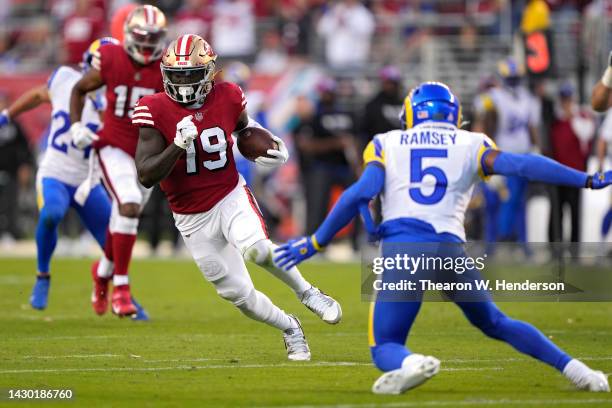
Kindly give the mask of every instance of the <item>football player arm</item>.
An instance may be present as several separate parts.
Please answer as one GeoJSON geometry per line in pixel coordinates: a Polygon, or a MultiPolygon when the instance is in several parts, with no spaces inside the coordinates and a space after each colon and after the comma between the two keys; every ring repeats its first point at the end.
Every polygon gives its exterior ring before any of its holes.
{"type": "Polygon", "coordinates": [[[612,88],[605,86],[600,80],[594,87],[592,92],[591,99],[591,105],[594,110],[598,112],[605,112],[612,104],[612,88]]]}
{"type": "Polygon", "coordinates": [[[95,69],[91,69],[72,87],[70,102],[70,117],[72,124],[80,122],[82,113],[84,107],[86,94],[97,89],[98,89],[104,85],[104,81],[99,71],[95,69]]]}
{"type": "Polygon", "coordinates": [[[524,177],[530,181],[580,188],[600,189],[612,184],[612,171],[592,175],[570,168],[544,156],[533,154],[515,154],[492,149],[489,149],[481,155],[481,165],[485,175],[490,175],[497,174],[507,176],[517,176],[524,177]]]}
{"type": "Polygon", "coordinates": [[[165,178],[171,171],[179,157],[186,151],[174,143],[167,145],[163,136],[158,130],[148,127],[141,127],[139,131],[139,138],[136,151],[135,162],[140,183],[145,187],[150,188],[165,178]]]}
{"type": "Polygon", "coordinates": [[[359,180],[344,191],[341,195],[331,211],[317,230],[312,236],[294,239],[276,249],[274,261],[279,267],[288,270],[302,261],[311,257],[329,243],[337,233],[353,219],[368,202],[382,191],[384,185],[385,173],[383,165],[379,163],[369,163],[366,167],[359,180]]]}
{"type": "Polygon", "coordinates": [[[366,204],[381,192],[384,186],[385,172],[383,165],[375,162],[367,165],[357,182],[353,184],[343,192],[330,212],[321,225],[313,235],[314,239],[318,243],[320,247],[326,246],[340,230],[346,226],[359,212],[360,206],[366,204]]]}
{"type": "Polygon", "coordinates": [[[50,95],[46,83],[30,90],[23,94],[2,113],[6,115],[7,121],[16,117],[23,113],[33,109],[44,103],[50,103],[50,95]]]}
{"type": "Polygon", "coordinates": [[[598,167],[598,171],[601,172],[603,171],[606,153],[607,151],[607,141],[602,137],[600,137],[597,142],[597,151],[598,167]]]}
{"type": "Polygon", "coordinates": [[[597,83],[593,89],[591,97],[591,105],[594,110],[600,112],[605,112],[612,104],[612,52],[610,52],[608,59],[608,65],[601,79],[597,83]]]}

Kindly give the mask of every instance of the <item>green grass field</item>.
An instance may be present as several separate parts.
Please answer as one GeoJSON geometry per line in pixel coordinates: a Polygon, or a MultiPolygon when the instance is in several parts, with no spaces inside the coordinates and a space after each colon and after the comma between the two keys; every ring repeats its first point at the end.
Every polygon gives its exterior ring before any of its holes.
{"type": "MultiPolygon", "coordinates": [[[[442,360],[442,371],[432,381],[402,396],[374,396],[369,389],[380,373],[371,365],[367,341],[367,304],[360,301],[360,278],[358,265],[308,264],[302,269],[307,278],[340,301],[344,311],[344,320],[337,326],[326,325],[304,308],[281,283],[261,269],[251,267],[255,285],[287,311],[297,314],[302,321],[312,350],[312,362],[292,364],[287,360],[281,335],[277,331],[245,318],[230,304],[220,299],[191,262],[154,260],[134,262],[132,269],[133,292],[153,318],[146,324],[110,316],[96,317],[89,304],[90,290],[89,260],[58,260],[53,263],[53,276],[49,308],[43,312],[31,310],[27,303],[33,281],[34,260],[0,259],[0,389],[15,388],[42,389],[71,388],[75,396],[72,401],[44,402],[42,406],[177,406],[356,406],[409,407],[502,406],[506,407],[547,406],[612,406],[611,395],[575,391],[566,379],[551,368],[518,354],[507,345],[485,338],[465,320],[453,304],[428,303],[422,308],[408,343],[412,350],[434,355],[442,360]]],[[[612,372],[612,304],[590,303],[502,303],[501,308],[513,316],[532,322],[569,352],[605,372],[612,372]]],[[[25,406],[29,403],[5,402],[5,406],[25,406]]]]}

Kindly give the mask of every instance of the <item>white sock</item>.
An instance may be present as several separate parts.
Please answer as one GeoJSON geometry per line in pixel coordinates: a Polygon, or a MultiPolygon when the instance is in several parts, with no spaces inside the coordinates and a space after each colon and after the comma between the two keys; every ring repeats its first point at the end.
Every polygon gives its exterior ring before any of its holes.
{"type": "Polygon", "coordinates": [[[563,374],[574,384],[579,388],[583,388],[587,385],[585,381],[592,370],[586,365],[582,362],[576,359],[572,359],[565,367],[563,370],[563,374]]]}
{"type": "Polygon", "coordinates": [[[254,262],[282,281],[293,290],[300,299],[303,293],[313,286],[307,281],[304,278],[296,267],[291,268],[289,271],[285,271],[275,265],[273,261],[274,251],[278,246],[269,240],[260,240],[247,249],[244,256],[245,260],[254,262]]]}
{"type": "Polygon", "coordinates": [[[254,289],[250,293],[245,302],[237,306],[245,315],[255,320],[263,322],[284,331],[290,328],[294,328],[296,324],[294,320],[290,318],[287,314],[275,305],[272,302],[266,295],[254,289]]]}
{"type": "Polygon", "coordinates": [[[113,284],[115,287],[129,284],[129,280],[128,275],[114,275],[113,278],[113,284]]]}
{"type": "Polygon", "coordinates": [[[110,278],[112,275],[114,265],[112,261],[108,260],[104,255],[102,255],[99,262],[97,270],[97,275],[102,278],[110,278]]]}
{"type": "Polygon", "coordinates": [[[292,267],[289,271],[285,271],[273,265],[269,265],[263,266],[266,270],[282,281],[292,289],[300,299],[305,291],[311,288],[313,286],[307,281],[306,281],[299,271],[297,267],[292,267]]]}

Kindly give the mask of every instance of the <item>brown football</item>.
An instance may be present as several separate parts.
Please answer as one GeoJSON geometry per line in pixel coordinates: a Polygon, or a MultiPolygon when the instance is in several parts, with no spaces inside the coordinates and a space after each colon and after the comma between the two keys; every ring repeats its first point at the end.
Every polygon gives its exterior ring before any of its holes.
{"type": "Polygon", "coordinates": [[[267,150],[271,149],[275,149],[278,147],[272,138],[272,134],[265,129],[256,127],[248,127],[238,132],[237,145],[239,150],[242,155],[249,160],[253,161],[258,157],[264,156],[271,157],[267,154],[267,150]]]}

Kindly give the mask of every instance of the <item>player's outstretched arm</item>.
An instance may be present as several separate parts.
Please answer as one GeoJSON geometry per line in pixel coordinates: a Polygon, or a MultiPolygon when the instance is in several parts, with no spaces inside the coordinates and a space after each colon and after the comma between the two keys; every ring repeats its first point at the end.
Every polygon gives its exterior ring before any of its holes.
{"type": "Polygon", "coordinates": [[[333,208],[316,232],[311,237],[302,237],[294,239],[276,249],[274,261],[278,266],[286,270],[309,258],[329,243],[337,233],[357,215],[361,206],[368,202],[382,191],[384,185],[385,171],[383,167],[377,163],[370,163],[366,167],[359,180],[343,192],[333,208]]]}
{"type": "Polygon", "coordinates": [[[171,171],[179,157],[184,153],[187,146],[191,141],[185,144],[184,148],[175,143],[167,146],[164,138],[160,132],[154,128],[142,127],[139,132],[139,138],[136,151],[135,162],[140,183],[145,187],[150,188],[165,178],[171,171]]]}
{"type": "Polygon", "coordinates": [[[524,177],[531,181],[582,188],[600,189],[612,184],[612,171],[592,175],[570,168],[544,156],[532,154],[516,154],[490,149],[481,156],[481,165],[486,175],[498,174],[508,176],[519,176],[524,177]]]}
{"type": "Polygon", "coordinates": [[[31,89],[23,94],[6,109],[0,113],[0,128],[11,121],[10,120],[15,118],[21,114],[37,107],[44,103],[51,103],[49,92],[46,84],[44,84],[31,89]]]}

